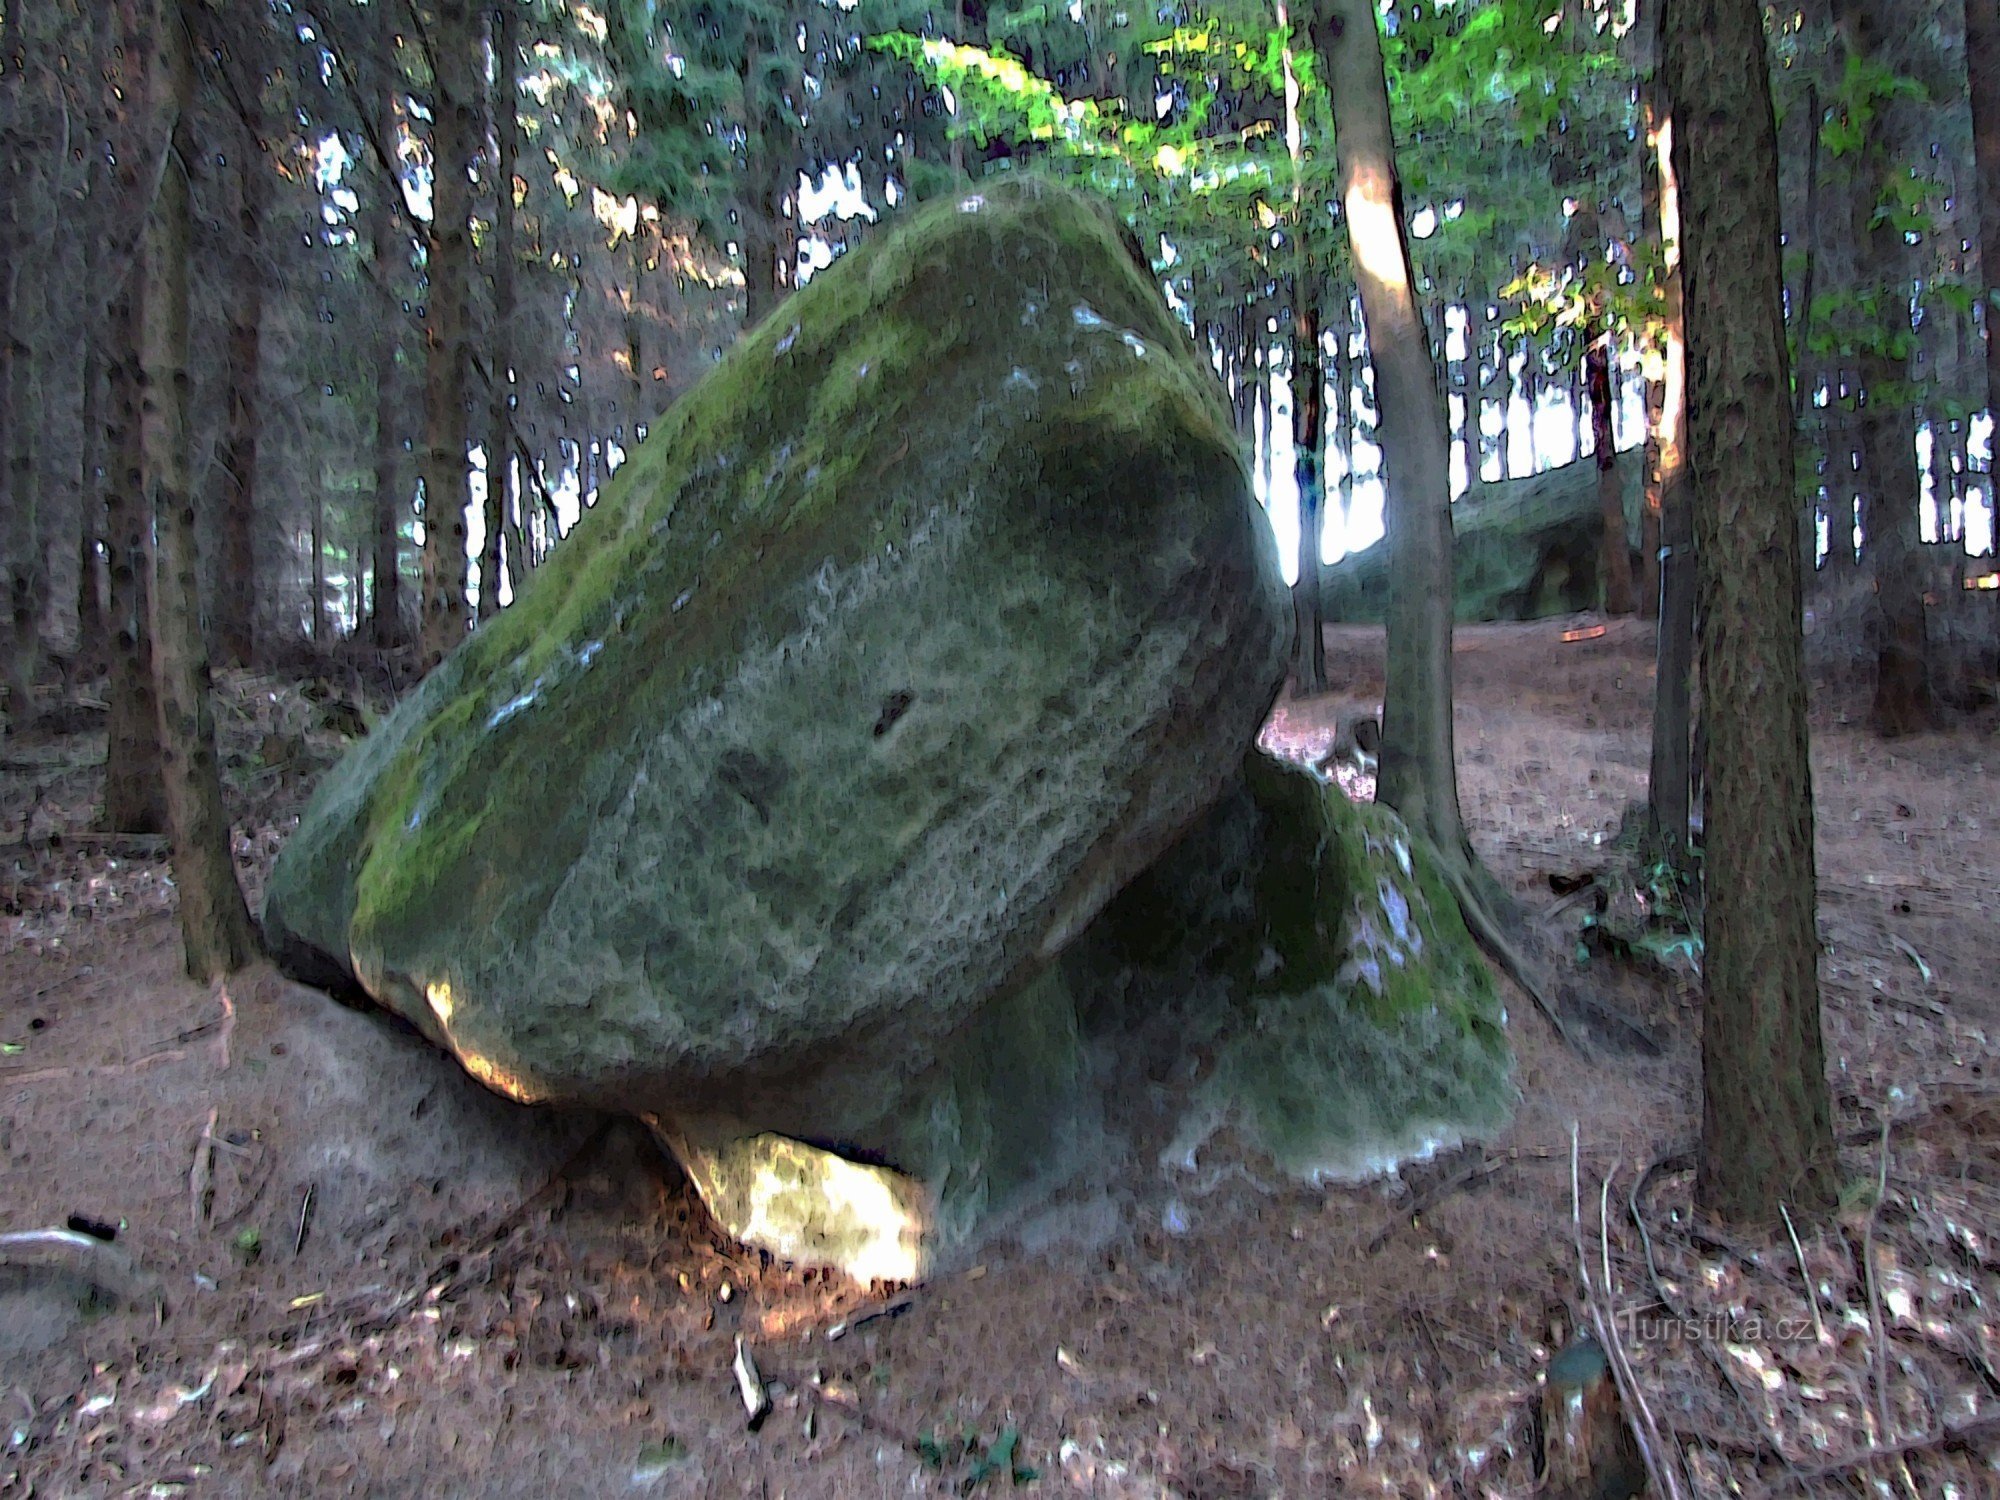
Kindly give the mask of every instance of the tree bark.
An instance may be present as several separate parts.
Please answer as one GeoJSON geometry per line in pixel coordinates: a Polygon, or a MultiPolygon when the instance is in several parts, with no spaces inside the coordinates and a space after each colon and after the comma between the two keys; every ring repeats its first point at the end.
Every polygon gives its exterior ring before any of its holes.
{"type": "Polygon", "coordinates": [[[238,235],[227,322],[228,373],[225,425],[219,456],[224,483],[220,508],[220,551],[214,624],[218,655],[225,665],[248,667],[255,657],[256,571],[256,471],[261,411],[259,384],[262,348],[263,296],[262,245],[267,163],[255,119],[243,121],[244,140],[240,144],[238,235]]]}
{"type": "Polygon", "coordinates": [[[155,527],[154,661],[159,733],[173,851],[173,871],[189,974],[210,981],[243,967],[258,951],[257,939],[234,867],[214,739],[207,653],[201,626],[188,415],[188,292],[191,217],[188,169],[201,153],[192,120],[192,60],[186,22],[179,0],[164,0],[157,12],[155,97],[163,121],[171,121],[174,159],[168,163],[144,238],[146,287],[141,391],[142,454],[155,527]]]}
{"type": "MultiPolygon", "coordinates": [[[[377,186],[370,213],[370,239],[377,289],[387,305],[381,319],[376,354],[375,452],[372,515],[372,594],[370,608],[370,634],[375,647],[392,650],[406,643],[401,611],[400,529],[407,507],[408,493],[399,489],[403,433],[396,394],[400,318],[394,302],[397,284],[409,266],[409,243],[401,235],[395,197],[403,191],[399,182],[387,175],[377,186]]],[[[376,46],[381,85],[379,104],[381,139],[393,140],[397,122],[393,23],[386,9],[377,20],[376,46]]]]}
{"type": "Polygon", "coordinates": [[[470,266],[470,169],[479,136],[472,72],[473,40],[467,0],[439,0],[430,34],[432,49],[435,174],[427,262],[426,375],[424,479],[424,598],[422,644],[426,666],[433,666],[464,639],[467,625],[467,512],[470,502],[468,462],[468,289],[470,266]]]}
{"type": "MultiPolygon", "coordinates": [[[[1865,133],[1850,216],[1864,289],[1878,293],[1888,325],[1858,349],[1854,421],[1868,513],[1863,542],[1874,580],[1878,646],[1876,689],[1871,711],[1872,726],[1886,738],[1934,727],[1937,717],[1928,661],[1928,633],[1923,581],[1914,392],[1906,362],[1887,349],[1890,336],[1908,333],[1909,268],[1902,231],[1886,220],[1876,222],[1876,208],[1898,168],[1888,144],[1899,109],[1892,102],[1865,133]]],[[[1882,17],[1868,0],[1834,0],[1834,18],[1851,63],[1865,64],[1880,57],[1882,17]]]]}
{"type": "Polygon", "coordinates": [[[1806,719],[1801,563],[1793,523],[1794,446],[1783,308],[1777,145],[1761,7],[1755,0],[1670,0],[1664,8],[1662,75],[1678,124],[1673,149],[1681,202],[1688,362],[1688,448],[1695,503],[1705,719],[1727,730],[1712,737],[1708,762],[1704,988],[1704,1110],[1696,1203],[1728,1222],[1775,1224],[1781,1205],[1810,1218],[1832,1210],[1837,1185],[1820,1023],[1812,803],[1806,719]]]}
{"type": "Polygon", "coordinates": [[[1592,423],[1602,531],[1601,564],[1604,581],[1604,607],[1607,615],[1629,615],[1636,610],[1622,482],[1617,471],[1609,337],[1600,323],[1594,321],[1586,330],[1585,363],[1592,423]]]}
{"type": "Polygon", "coordinates": [[[1388,613],[1385,702],[1377,796],[1435,842],[1447,859],[1470,860],[1457,793],[1452,714],[1453,550],[1447,437],[1436,371],[1414,290],[1375,5],[1369,0],[1324,0],[1312,29],[1335,120],[1340,187],[1374,375],[1387,492],[1385,518],[1392,582],[1388,613]]]}

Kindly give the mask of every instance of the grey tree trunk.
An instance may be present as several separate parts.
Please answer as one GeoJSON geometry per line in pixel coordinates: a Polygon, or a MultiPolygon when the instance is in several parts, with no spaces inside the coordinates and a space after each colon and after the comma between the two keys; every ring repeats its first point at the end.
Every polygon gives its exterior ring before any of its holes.
{"type": "MultiPolygon", "coordinates": [[[[398,283],[409,269],[409,243],[400,233],[396,197],[402,190],[399,182],[387,174],[376,186],[369,216],[371,253],[377,290],[384,304],[377,334],[374,479],[371,571],[370,634],[374,646],[389,650],[406,644],[401,611],[400,530],[409,494],[399,486],[403,432],[397,395],[398,328],[401,321],[395,300],[398,283]]],[[[376,63],[380,75],[379,110],[380,139],[395,139],[397,70],[394,55],[394,21],[385,8],[375,29],[376,63]]]]}
{"type": "Polygon", "coordinates": [[[227,319],[228,375],[225,426],[219,457],[224,482],[220,508],[220,551],[214,619],[218,655],[226,665],[249,666],[255,655],[257,460],[262,405],[259,388],[262,354],[263,292],[262,239],[268,163],[255,119],[243,121],[244,139],[240,144],[238,236],[227,319]]]}
{"type": "Polygon", "coordinates": [[[210,981],[239,969],[257,954],[258,942],[234,867],[214,739],[207,654],[201,624],[188,413],[188,302],[190,223],[189,164],[199,159],[201,148],[192,123],[192,61],[187,25],[179,0],[163,0],[156,14],[153,94],[163,120],[171,120],[174,160],[168,164],[144,237],[146,290],[141,385],[141,451],[154,518],[157,563],[154,602],[154,668],[177,901],[190,975],[210,981]]]}
{"type": "Polygon", "coordinates": [[[1812,802],[1807,736],[1801,565],[1793,524],[1794,444],[1783,311],[1777,147],[1761,7],[1756,0],[1670,0],[1664,8],[1662,75],[1678,126],[1672,151],[1680,192],[1688,363],[1688,449],[1695,503],[1705,718],[1729,731],[1712,736],[1708,760],[1703,1050],[1704,1108],[1695,1197],[1703,1208],[1730,1222],[1775,1224],[1781,1206],[1813,1218],[1833,1208],[1837,1181],[1820,1025],[1812,802]]]}
{"type": "Polygon", "coordinates": [[[480,136],[472,66],[474,42],[467,0],[439,0],[430,36],[432,46],[435,174],[427,266],[425,443],[422,470],[424,486],[424,597],[422,647],[426,665],[434,665],[464,639],[467,624],[468,392],[468,288],[470,273],[470,168],[480,136]]]}

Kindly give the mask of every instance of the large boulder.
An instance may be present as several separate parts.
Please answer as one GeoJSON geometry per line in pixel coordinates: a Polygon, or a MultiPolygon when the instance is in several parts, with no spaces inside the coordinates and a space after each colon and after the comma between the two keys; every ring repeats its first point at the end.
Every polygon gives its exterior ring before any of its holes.
{"type": "Polygon", "coordinates": [[[1051,962],[1119,890],[1204,813],[1229,783],[1283,677],[1290,617],[1270,533],[1254,501],[1220,390],[1160,297],[1139,247],[1101,205],[1057,188],[1013,182],[912,214],[814,278],[668,412],[517,601],[453,653],[322,785],[271,876],[265,924],[287,968],[317,982],[350,978],[508,1096],[605,1106],[652,1117],[729,1219],[790,1215],[761,1238],[882,1274],[907,1274],[1053,1153],[1080,1056],[1073,1005],[1051,962]],[[877,1173],[905,1228],[857,1250],[853,1224],[820,1222],[848,1165],[877,1173]]]}
{"type": "MultiPolygon", "coordinates": [[[[1600,608],[1603,600],[1602,556],[1603,520],[1595,458],[1589,458],[1523,478],[1475,484],[1453,504],[1456,616],[1462,622],[1538,619],[1600,608]]],[[[1326,568],[1322,574],[1327,619],[1342,622],[1381,622],[1388,602],[1388,547],[1379,542],[1326,568]]],[[[1642,454],[1634,449],[1617,457],[1635,578],[1641,564],[1636,550],[1643,492],[1642,454]]]]}

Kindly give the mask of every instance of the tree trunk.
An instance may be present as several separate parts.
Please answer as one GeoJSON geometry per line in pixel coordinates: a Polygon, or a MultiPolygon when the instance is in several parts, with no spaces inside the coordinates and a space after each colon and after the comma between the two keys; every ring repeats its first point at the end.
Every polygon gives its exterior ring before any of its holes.
{"type": "Polygon", "coordinates": [[[1332,406],[1328,414],[1330,433],[1329,451],[1339,460],[1340,475],[1337,500],[1343,546],[1351,550],[1351,512],[1353,481],[1353,407],[1351,342],[1353,325],[1349,290],[1343,285],[1340,289],[1334,331],[1335,344],[1331,367],[1332,406]]]}
{"type": "Polygon", "coordinates": [[[491,116],[497,166],[495,215],[492,248],[493,344],[489,353],[490,393],[486,456],[485,538],[480,574],[479,618],[486,620],[498,612],[512,463],[511,422],[509,403],[512,375],[510,325],[514,315],[515,229],[513,187],[518,136],[516,34],[518,0],[499,0],[494,9],[492,32],[495,61],[491,116]]]}
{"type": "Polygon", "coordinates": [[[187,167],[202,155],[192,120],[192,63],[186,24],[178,0],[166,0],[158,14],[155,90],[162,121],[171,120],[173,149],[145,235],[144,267],[146,276],[141,402],[142,455],[156,531],[157,562],[154,605],[154,662],[160,739],[173,851],[173,871],[189,974],[210,981],[239,969],[257,953],[258,942],[236,875],[215,747],[207,656],[201,625],[188,418],[188,308],[190,201],[187,167]]]}
{"type": "Polygon", "coordinates": [[[1707,772],[1703,1127],[1696,1182],[1696,1203],[1728,1222],[1775,1224],[1781,1205],[1809,1218],[1832,1210],[1837,1182],[1820,1025],[1812,803],[1807,734],[1801,571],[1793,521],[1794,447],[1783,309],[1777,145],[1761,7],[1755,0],[1671,0],[1665,7],[1662,77],[1678,123],[1673,151],[1681,202],[1688,358],[1688,446],[1695,505],[1705,719],[1725,728],[1710,744],[1707,772]]]}
{"type": "Polygon", "coordinates": [[[1293,448],[1299,510],[1298,576],[1294,589],[1297,634],[1295,672],[1300,695],[1323,693],[1326,688],[1323,598],[1321,588],[1321,561],[1324,526],[1324,480],[1321,464],[1322,395],[1324,375],[1321,361],[1319,312],[1312,292],[1309,259],[1302,255],[1302,272],[1294,289],[1293,448]]]}
{"type": "Polygon", "coordinates": [[[1985,345],[1987,410],[1997,428],[1989,440],[1988,507],[2000,516],[2000,487],[1994,479],[2000,472],[2000,0],[1965,0],[1966,60],[1973,125],[1973,152],[1980,213],[1979,259],[1985,345]]]}
{"type": "MultiPolygon", "coordinates": [[[[378,292],[385,302],[376,351],[375,456],[372,513],[372,591],[369,628],[374,646],[391,650],[406,643],[401,615],[400,528],[407,506],[408,492],[399,490],[403,433],[397,396],[398,310],[395,304],[396,285],[408,268],[409,246],[399,232],[395,198],[402,190],[399,182],[387,176],[376,188],[370,214],[370,241],[378,292]]],[[[393,140],[397,122],[393,25],[385,10],[377,25],[378,64],[381,69],[380,126],[383,140],[393,140]]]]}
{"type": "Polygon", "coordinates": [[[1604,608],[1608,615],[1634,614],[1636,605],[1630,562],[1630,546],[1621,483],[1616,461],[1609,334],[1595,320],[1585,329],[1586,347],[1585,362],[1592,423],[1602,531],[1601,562],[1604,581],[1604,608]]]}
{"type": "Polygon", "coordinates": [[[108,316],[109,334],[117,353],[108,371],[107,483],[105,493],[110,649],[108,664],[108,710],[103,826],[110,831],[151,834],[166,832],[167,819],[152,663],[152,615],[146,494],[141,453],[139,409],[142,275],[135,269],[113,298],[108,316]]]}
{"type": "Polygon", "coordinates": [[[427,290],[424,485],[424,600],[422,642],[425,664],[432,667],[464,639],[467,621],[467,509],[469,505],[467,378],[470,184],[469,169],[479,141],[472,73],[473,39],[466,0],[439,0],[432,32],[435,178],[426,270],[427,290]]]}
{"type": "Polygon", "coordinates": [[[1650,421],[1646,460],[1647,505],[1659,515],[1659,586],[1655,697],[1649,779],[1649,830],[1653,848],[1684,876],[1693,874],[1690,844],[1691,758],[1691,676],[1693,667],[1697,579],[1692,512],[1683,446],[1686,405],[1686,356],[1681,265],[1680,189],[1674,174],[1672,116],[1657,88],[1649,105],[1657,184],[1657,226],[1664,270],[1661,301],[1662,375],[1648,395],[1650,421]]]}
{"type": "MultiPolygon", "coordinates": [[[[95,664],[102,660],[108,636],[108,617],[99,552],[104,532],[105,424],[102,408],[103,370],[96,351],[104,331],[100,325],[85,334],[87,348],[82,361],[80,482],[77,533],[77,608],[79,661],[95,664]]],[[[101,311],[101,304],[94,304],[93,311],[101,311]]]]}
{"type": "Polygon", "coordinates": [[[1376,11],[1372,0],[1324,0],[1313,27],[1324,81],[1334,111],[1340,185],[1372,365],[1386,484],[1385,522],[1391,565],[1385,693],[1378,797],[1436,843],[1446,859],[1470,860],[1456,786],[1452,712],[1453,563],[1448,446],[1435,366],[1418,306],[1406,235],[1376,11]]]}
{"type": "Polygon", "coordinates": [[[259,389],[263,308],[262,235],[268,163],[254,121],[245,121],[240,151],[238,237],[227,319],[228,375],[225,426],[219,457],[224,482],[221,500],[220,552],[214,626],[218,654],[225,665],[248,666],[254,659],[256,599],[256,468],[262,404],[259,389]]]}
{"type": "MultiPolygon", "coordinates": [[[[1892,102],[1865,133],[1850,216],[1864,290],[1878,292],[1891,324],[1858,350],[1855,424],[1868,512],[1865,540],[1874,578],[1878,644],[1876,689],[1870,718],[1877,732],[1889,737],[1933,728],[1937,716],[1930,678],[1921,546],[1914,390],[1905,361],[1890,355],[1888,339],[1910,332],[1906,308],[1911,282],[1903,232],[1885,219],[1877,223],[1875,210],[1901,170],[1888,149],[1900,109],[1892,102]]],[[[1884,19],[1869,0],[1835,0],[1834,15],[1851,67],[1879,63],[1884,48],[1879,29],[1884,19]]]]}
{"type": "Polygon", "coordinates": [[[0,298],[0,335],[9,346],[5,376],[7,395],[0,435],[6,446],[7,483],[0,495],[0,544],[5,546],[8,632],[0,666],[0,684],[5,686],[9,728],[17,731],[32,715],[31,688],[43,661],[42,618],[47,599],[48,582],[42,510],[40,439],[47,426],[45,364],[47,332],[43,250],[23,245],[20,259],[0,272],[11,287],[0,298]]]}

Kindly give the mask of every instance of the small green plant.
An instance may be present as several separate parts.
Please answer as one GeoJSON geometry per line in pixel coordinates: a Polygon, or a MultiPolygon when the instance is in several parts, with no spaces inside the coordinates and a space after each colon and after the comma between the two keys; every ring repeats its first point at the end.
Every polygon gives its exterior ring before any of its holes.
{"type": "Polygon", "coordinates": [[[914,1447],[918,1457],[928,1467],[941,1473],[965,1469],[964,1477],[957,1484],[958,1494],[968,1494],[988,1479],[1005,1479],[1018,1488],[1040,1477],[1037,1470],[1023,1463],[1018,1456],[1020,1436],[1017,1428],[1009,1424],[989,1443],[984,1441],[975,1429],[966,1428],[961,1436],[940,1437],[928,1430],[919,1436],[914,1447]]]}

